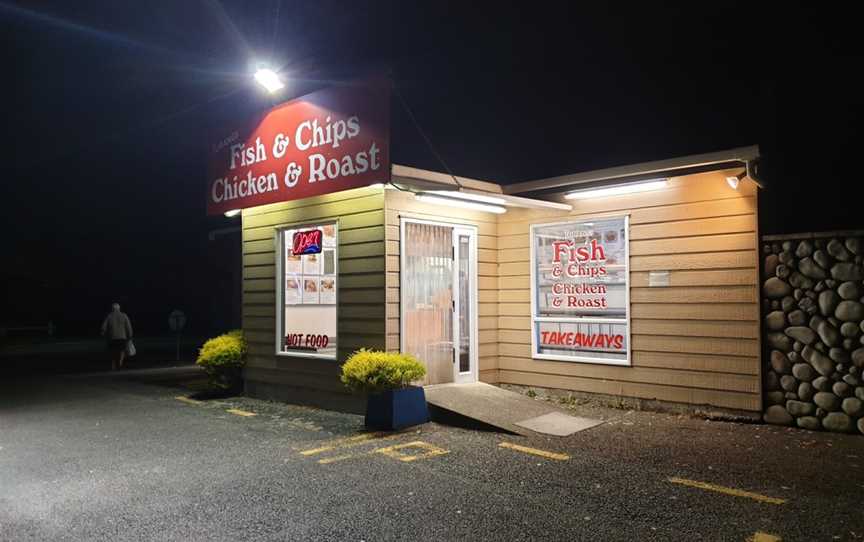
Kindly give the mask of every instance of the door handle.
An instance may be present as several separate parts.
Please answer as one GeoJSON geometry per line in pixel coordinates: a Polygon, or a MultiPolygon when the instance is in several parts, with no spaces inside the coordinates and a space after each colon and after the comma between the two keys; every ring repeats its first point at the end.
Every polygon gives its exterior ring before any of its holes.
{"type": "MultiPolygon", "coordinates": [[[[455,366],[458,356],[458,348],[456,344],[455,339],[452,343],[453,354],[452,357],[452,362],[455,366]]],[[[456,323],[455,298],[451,298],[451,309],[453,317],[451,323],[452,326],[455,326],[456,323]]],[[[454,334],[455,332],[455,327],[454,328],[454,334]]]]}

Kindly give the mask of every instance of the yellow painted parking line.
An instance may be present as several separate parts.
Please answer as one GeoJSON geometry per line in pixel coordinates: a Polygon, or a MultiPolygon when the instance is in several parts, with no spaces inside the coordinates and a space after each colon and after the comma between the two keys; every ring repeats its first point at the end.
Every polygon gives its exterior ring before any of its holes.
{"type": "Polygon", "coordinates": [[[320,464],[324,465],[338,462],[366,455],[369,455],[374,452],[367,452],[363,453],[353,454],[348,454],[342,455],[323,458],[316,461],[320,464]]]}
{"type": "Polygon", "coordinates": [[[246,417],[250,417],[258,415],[256,413],[243,410],[239,409],[231,408],[233,409],[227,409],[226,412],[239,416],[246,417]]]}
{"type": "Polygon", "coordinates": [[[300,451],[300,454],[308,456],[333,450],[342,447],[349,447],[355,443],[363,443],[373,438],[378,433],[365,433],[362,434],[346,438],[332,440],[321,446],[316,448],[300,451]]]}
{"type": "Polygon", "coordinates": [[[731,488],[693,480],[678,478],[670,478],[666,481],[677,484],[695,488],[707,490],[733,496],[747,498],[761,502],[778,505],[786,503],[785,499],[776,498],[742,490],[731,488]]]}
{"type": "Polygon", "coordinates": [[[760,532],[756,532],[754,535],[748,538],[746,542],[782,542],[782,539],[779,537],[768,533],[760,532]]]}
{"type": "Polygon", "coordinates": [[[566,454],[553,452],[519,445],[508,442],[501,442],[498,447],[506,448],[541,457],[562,461],[570,459],[570,455],[566,454]]]}
{"type": "MultiPolygon", "coordinates": [[[[324,465],[339,462],[346,460],[379,454],[404,462],[410,462],[446,454],[450,451],[443,449],[422,441],[414,441],[412,442],[385,447],[357,453],[326,457],[318,460],[318,463],[324,465]],[[408,455],[399,451],[407,448],[420,448],[424,452],[414,455],[408,455]]],[[[364,442],[371,442],[370,438],[364,442]]],[[[384,438],[392,438],[392,435],[384,438]]]]}
{"type": "Polygon", "coordinates": [[[182,402],[193,405],[199,406],[203,403],[201,401],[195,400],[188,397],[182,396],[176,396],[175,399],[182,402]]]}
{"type": "Polygon", "coordinates": [[[325,442],[324,445],[311,449],[300,451],[300,455],[309,456],[333,450],[353,447],[365,444],[374,441],[392,439],[403,435],[405,433],[396,433],[372,432],[345,438],[337,439],[325,442]]]}
{"type": "Polygon", "coordinates": [[[387,447],[375,450],[375,452],[380,453],[403,462],[411,462],[417,460],[448,454],[449,450],[443,449],[422,441],[415,441],[387,447]],[[419,448],[426,451],[416,455],[405,455],[399,451],[407,448],[419,448]]]}

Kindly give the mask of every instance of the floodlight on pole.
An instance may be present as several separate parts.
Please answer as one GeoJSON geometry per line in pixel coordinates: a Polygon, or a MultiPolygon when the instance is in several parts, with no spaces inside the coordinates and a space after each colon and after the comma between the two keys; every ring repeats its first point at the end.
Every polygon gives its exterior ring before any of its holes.
{"type": "Polygon", "coordinates": [[[270,93],[274,93],[285,87],[284,84],[276,72],[268,68],[258,68],[254,75],[255,80],[270,93]]]}

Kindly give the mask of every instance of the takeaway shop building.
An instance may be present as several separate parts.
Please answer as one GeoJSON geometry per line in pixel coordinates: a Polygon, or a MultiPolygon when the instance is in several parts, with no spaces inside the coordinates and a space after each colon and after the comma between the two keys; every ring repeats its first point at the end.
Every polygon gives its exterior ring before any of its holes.
{"type": "Polygon", "coordinates": [[[349,394],[339,381],[340,363],[359,347],[412,353],[427,366],[426,384],[486,382],[646,400],[692,409],[707,409],[758,417],[761,410],[757,182],[748,175],[759,151],[751,147],[506,185],[391,164],[389,153],[387,92],[371,88],[325,90],[276,107],[244,128],[221,134],[214,146],[207,207],[212,214],[241,210],[243,257],[242,326],[250,343],[244,381],[248,395],[362,412],[363,399],[349,394]]]}

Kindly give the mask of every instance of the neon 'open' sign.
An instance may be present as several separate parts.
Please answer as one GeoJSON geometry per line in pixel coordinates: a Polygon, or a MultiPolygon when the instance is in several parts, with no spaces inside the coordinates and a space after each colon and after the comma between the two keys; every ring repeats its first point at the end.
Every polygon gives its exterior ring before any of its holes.
{"type": "Polygon", "coordinates": [[[313,229],[315,230],[298,231],[293,234],[292,255],[296,255],[317,254],[322,252],[322,238],[323,234],[321,229],[313,229]]]}

